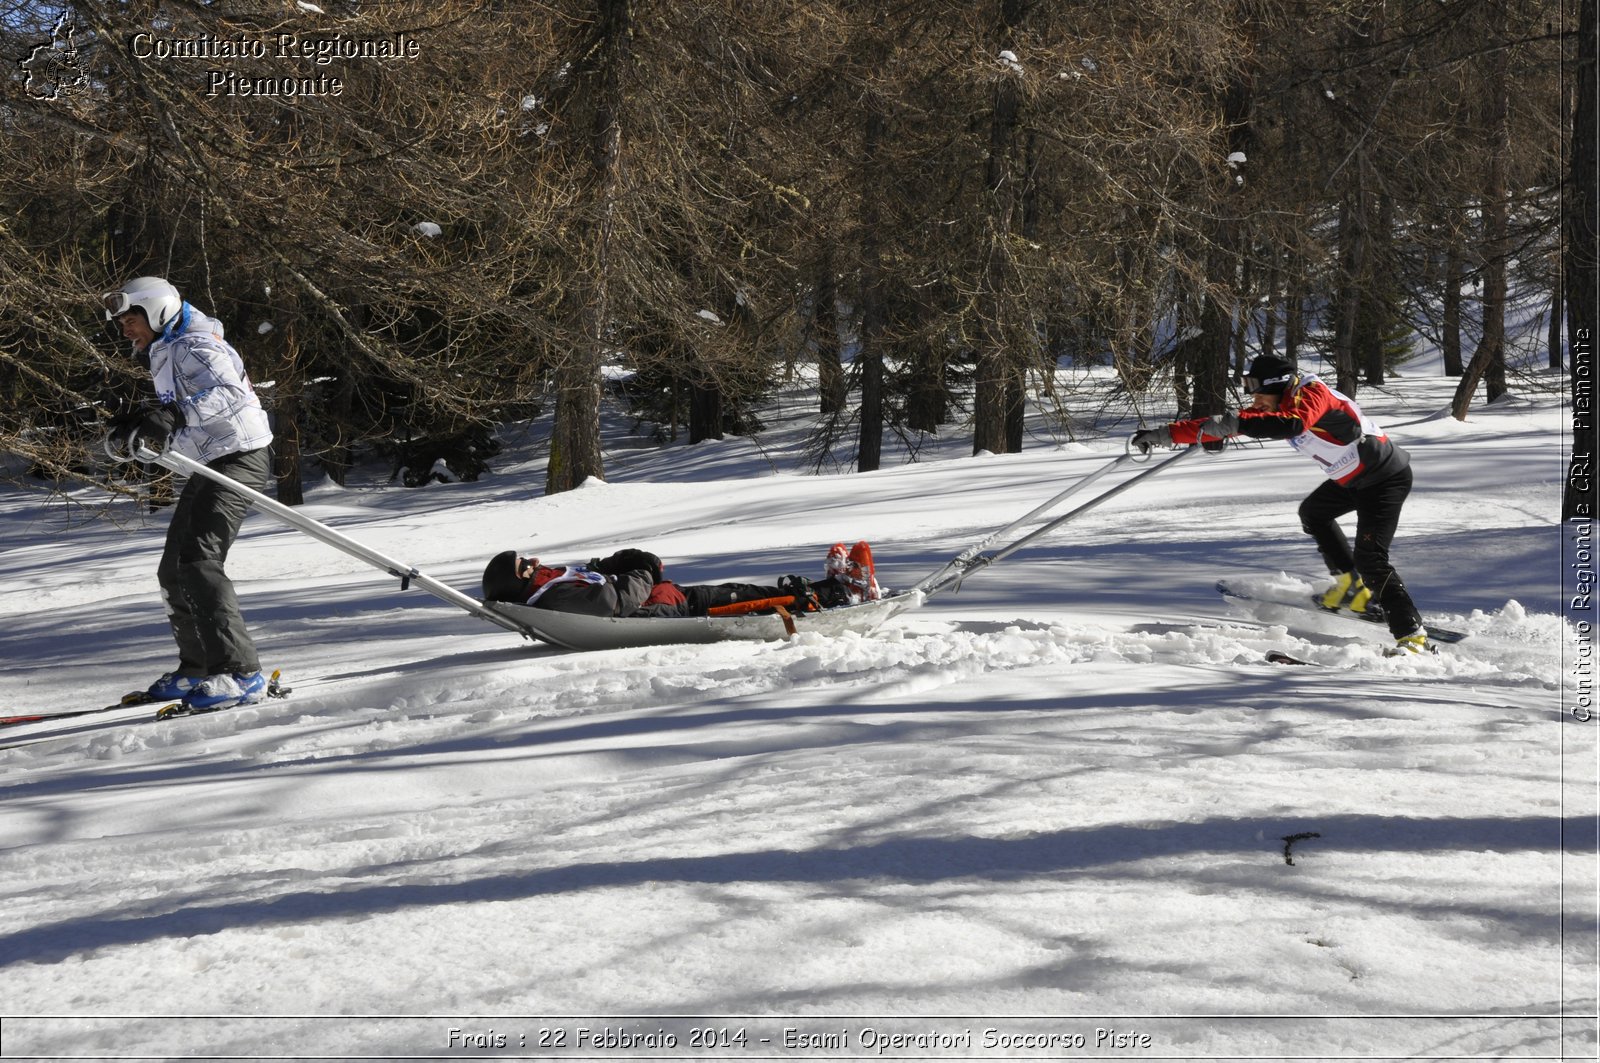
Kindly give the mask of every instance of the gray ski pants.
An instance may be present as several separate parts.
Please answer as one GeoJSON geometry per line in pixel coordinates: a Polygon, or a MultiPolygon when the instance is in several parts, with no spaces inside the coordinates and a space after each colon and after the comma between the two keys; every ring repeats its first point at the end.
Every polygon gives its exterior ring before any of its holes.
{"type": "MultiPolygon", "coordinates": [[[[192,676],[256,672],[260,667],[257,651],[241,615],[234,587],[224,571],[224,563],[250,504],[245,496],[198,474],[187,481],[174,508],[157,576],[179,655],[179,674],[192,676]]],[[[210,463],[209,467],[259,491],[266,486],[271,469],[267,447],[229,455],[210,463]]]]}

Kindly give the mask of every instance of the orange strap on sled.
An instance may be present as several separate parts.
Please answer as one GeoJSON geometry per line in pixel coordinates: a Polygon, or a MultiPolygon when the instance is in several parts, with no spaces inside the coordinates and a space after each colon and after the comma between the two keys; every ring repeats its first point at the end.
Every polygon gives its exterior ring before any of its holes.
{"type": "Polygon", "coordinates": [[[712,607],[707,612],[708,616],[718,617],[744,615],[771,609],[781,617],[787,634],[792,635],[796,633],[793,617],[788,608],[796,603],[795,596],[783,596],[735,603],[712,607]]]}

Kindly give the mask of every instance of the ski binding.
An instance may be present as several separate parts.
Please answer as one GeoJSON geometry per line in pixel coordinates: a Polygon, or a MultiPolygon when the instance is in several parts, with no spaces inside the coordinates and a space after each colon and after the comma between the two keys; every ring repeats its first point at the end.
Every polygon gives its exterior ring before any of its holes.
{"type": "MultiPolygon", "coordinates": [[[[189,716],[208,714],[259,702],[233,702],[204,707],[196,707],[180,701],[162,707],[156,711],[154,718],[159,721],[189,716]]],[[[265,698],[286,698],[293,690],[280,683],[281,671],[275,670],[271,676],[265,692],[265,698]]]]}

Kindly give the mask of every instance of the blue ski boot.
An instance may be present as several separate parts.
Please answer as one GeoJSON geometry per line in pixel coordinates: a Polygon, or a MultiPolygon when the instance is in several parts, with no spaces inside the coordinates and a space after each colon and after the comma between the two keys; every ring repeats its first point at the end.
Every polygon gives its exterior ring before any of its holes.
{"type": "Polygon", "coordinates": [[[202,677],[183,675],[175,671],[165,673],[147,688],[145,693],[148,701],[166,701],[182,699],[202,683],[202,677]]]}
{"type": "Polygon", "coordinates": [[[182,698],[186,709],[201,711],[221,709],[260,702],[267,696],[268,680],[260,671],[245,674],[222,674],[208,677],[182,698]]]}

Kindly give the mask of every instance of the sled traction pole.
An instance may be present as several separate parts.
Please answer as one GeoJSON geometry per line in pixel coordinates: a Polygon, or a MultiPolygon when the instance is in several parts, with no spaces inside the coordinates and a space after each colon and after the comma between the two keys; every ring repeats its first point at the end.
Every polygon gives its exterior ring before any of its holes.
{"type": "Polygon", "coordinates": [[[953,579],[957,581],[983,550],[1036,517],[1052,509],[1068,498],[1078,493],[1116,468],[1135,459],[1131,449],[1077,481],[1069,487],[1010,523],[992,532],[982,540],[971,545],[958,556],[919,582],[911,589],[931,594],[935,588],[941,589],[953,579]]]}
{"type": "Polygon", "coordinates": [[[1039,514],[1053,507],[1123,463],[1136,460],[1131,450],[1108,463],[1045,503],[990,535],[918,583],[912,590],[921,592],[928,598],[962,581],[968,573],[1002,560],[1036,539],[1130,489],[1137,484],[1202,449],[1197,445],[1192,445],[1166,458],[1110,489],[989,554],[980,553],[985,548],[1039,514]]]}
{"type": "Polygon", "coordinates": [[[130,454],[115,453],[107,439],[106,452],[115,460],[125,461],[134,459],[159,464],[174,472],[202,476],[244,495],[257,508],[324,543],[398,578],[404,590],[413,583],[435,597],[499,627],[531,638],[528,632],[513,620],[486,608],[479,602],[405,563],[387,556],[227,476],[172,450],[155,452],[136,437],[130,443],[130,454]]]}

